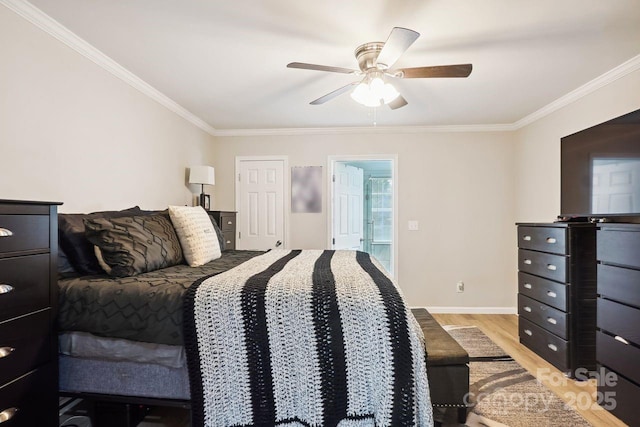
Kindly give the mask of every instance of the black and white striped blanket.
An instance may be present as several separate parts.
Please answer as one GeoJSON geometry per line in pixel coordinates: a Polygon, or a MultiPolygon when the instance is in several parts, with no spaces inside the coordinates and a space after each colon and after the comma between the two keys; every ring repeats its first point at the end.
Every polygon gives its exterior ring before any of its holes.
{"type": "Polygon", "coordinates": [[[423,337],[420,328],[404,302],[399,290],[376,261],[364,252],[308,250],[300,251],[272,250],[223,273],[196,282],[189,291],[185,305],[185,342],[188,356],[194,426],[349,426],[427,426],[433,423],[426,373],[423,337]]]}

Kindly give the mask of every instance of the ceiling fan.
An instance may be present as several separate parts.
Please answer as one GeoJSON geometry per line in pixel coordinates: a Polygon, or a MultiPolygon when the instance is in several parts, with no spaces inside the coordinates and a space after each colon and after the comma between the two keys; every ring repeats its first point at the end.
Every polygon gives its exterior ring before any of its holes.
{"type": "Polygon", "coordinates": [[[359,65],[359,70],[330,66],[295,62],[289,63],[286,67],[349,74],[357,76],[364,76],[362,80],[350,83],[323,96],[311,102],[312,106],[322,104],[354,88],[350,96],[358,102],[366,106],[375,107],[385,104],[392,109],[400,108],[408,104],[406,100],[387,80],[395,78],[429,78],[468,77],[472,70],[472,64],[465,64],[392,69],[392,67],[404,52],[413,44],[420,34],[414,30],[394,26],[386,42],[372,42],[363,44],[356,48],[355,55],[359,65]]]}

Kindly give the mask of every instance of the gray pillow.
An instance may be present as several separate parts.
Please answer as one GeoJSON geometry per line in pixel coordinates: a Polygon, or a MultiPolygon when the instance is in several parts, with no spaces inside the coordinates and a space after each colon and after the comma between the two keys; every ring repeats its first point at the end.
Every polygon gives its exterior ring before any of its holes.
{"type": "Polygon", "coordinates": [[[117,277],[131,276],[183,263],[183,256],[180,244],[174,228],[166,212],[157,214],[116,218],[85,219],[86,237],[91,243],[99,247],[103,260],[110,268],[109,275],[117,277]]]}

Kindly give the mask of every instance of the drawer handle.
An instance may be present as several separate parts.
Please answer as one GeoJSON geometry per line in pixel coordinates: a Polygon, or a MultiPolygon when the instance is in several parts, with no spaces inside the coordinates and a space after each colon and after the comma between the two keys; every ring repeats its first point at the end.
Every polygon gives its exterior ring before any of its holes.
{"type": "Polygon", "coordinates": [[[4,228],[0,228],[0,237],[8,237],[13,235],[13,233],[11,230],[4,228]]]}
{"type": "Polygon", "coordinates": [[[558,350],[557,346],[556,346],[553,344],[548,344],[548,349],[549,347],[552,351],[557,352],[558,350]]]}
{"type": "Polygon", "coordinates": [[[555,271],[557,270],[557,266],[556,266],[552,264],[548,264],[547,267],[548,270],[555,271]]]}
{"type": "Polygon", "coordinates": [[[532,264],[532,260],[528,259],[525,259],[523,262],[525,263],[523,264],[530,265],[532,264]]]}
{"type": "Polygon", "coordinates": [[[533,335],[532,331],[528,329],[524,329],[524,333],[529,336],[532,336],[533,335]]]}
{"type": "Polygon", "coordinates": [[[547,291],[547,295],[552,298],[556,298],[557,296],[557,294],[555,292],[551,291],[547,291]]]}
{"type": "Polygon", "coordinates": [[[614,338],[616,340],[626,345],[627,345],[631,344],[625,339],[621,337],[616,335],[614,338]]]}
{"type": "Polygon", "coordinates": [[[11,285],[0,283],[0,295],[2,294],[6,294],[14,290],[14,286],[13,288],[11,285]]]}
{"type": "Polygon", "coordinates": [[[15,348],[9,347],[0,347],[0,358],[3,358],[8,356],[12,354],[15,350],[15,348]]]}
{"type": "Polygon", "coordinates": [[[230,244],[231,242],[232,241],[228,240],[227,239],[226,244],[230,244]]]}
{"type": "Polygon", "coordinates": [[[546,239],[546,242],[550,244],[554,244],[558,241],[554,238],[550,237],[546,239]]]}
{"type": "Polygon", "coordinates": [[[530,313],[531,311],[532,313],[532,311],[531,307],[527,306],[525,306],[524,305],[523,310],[530,313]]]}
{"type": "Polygon", "coordinates": [[[549,317],[547,319],[548,323],[555,325],[557,324],[557,320],[553,318],[549,317]]]}
{"type": "Polygon", "coordinates": [[[532,285],[528,283],[526,283],[522,286],[524,286],[524,288],[528,289],[532,289],[532,285]]]}
{"type": "Polygon", "coordinates": [[[227,224],[229,225],[233,225],[233,221],[228,221],[227,224]]]}
{"type": "Polygon", "coordinates": [[[15,416],[19,409],[15,407],[11,407],[0,412],[0,423],[3,423],[10,420],[15,416]]]}
{"type": "Polygon", "coordinates": [[[529,235],[525,235],[524,237],[523,235],[523,240],[527,241],[531,241],[532,239],[533,238],[529,235]]]}

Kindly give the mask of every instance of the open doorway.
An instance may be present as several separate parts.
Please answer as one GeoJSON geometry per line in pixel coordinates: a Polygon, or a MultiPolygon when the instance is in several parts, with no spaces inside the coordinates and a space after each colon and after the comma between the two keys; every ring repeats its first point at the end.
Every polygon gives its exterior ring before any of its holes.
{"type": "Polygon", "coordinates": [[[330,194],[328,210],[330,236],[329,247],[335,249],[354,249],[364,251],[375,257],[394,278],[397,258],[396,244],[397,240],[396,223],[396,160],[395,156],[364,157],[354,156],[332,156],[329,160],[330,169],[329,180],[330,194]]]}

